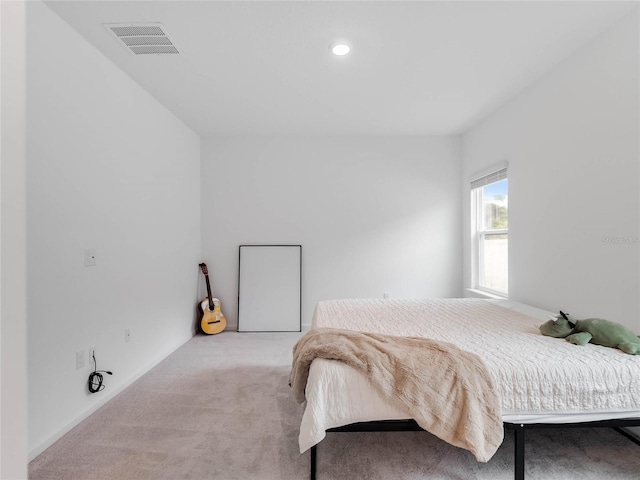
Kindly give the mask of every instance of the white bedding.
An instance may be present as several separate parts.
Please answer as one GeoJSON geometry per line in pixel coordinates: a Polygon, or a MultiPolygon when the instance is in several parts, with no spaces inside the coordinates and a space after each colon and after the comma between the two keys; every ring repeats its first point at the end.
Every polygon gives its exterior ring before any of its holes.
{"type": "MultiPolygon", "coordinates": [[[[640,418],[640,356],[632,356],[615,349],[591,345],[580,347],[559,339],[542,336],[537,328],[552,313],[509,301],[472,299],[394,300],[367,299],[363,300],[336,300],[320,302],[315,309],[312,327],[328,327],[395,335],[425,337],[452,343],[481,357],[498,385],[504,421],[520,423],[566,423],[615,418],[640,418]]],[[[407,414],[388,405],[361,374],[340,362],[329,360],[313,360],[305,392],[307,402],[300,429],[299,444],[302,453],[322,440],[327,429],[364,421],[404,419],[410,418],[407,414]]]]}

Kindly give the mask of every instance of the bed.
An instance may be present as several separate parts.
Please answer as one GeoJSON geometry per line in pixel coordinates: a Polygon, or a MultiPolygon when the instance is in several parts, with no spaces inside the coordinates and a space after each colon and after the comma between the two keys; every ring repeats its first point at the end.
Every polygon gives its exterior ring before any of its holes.
{"type": "MultiPolygon", "coordinates": [[[[459,299],[416,300],[412,299],[325,300],[316,306],[311,329],[328,328],[407,337],[422,337],[452,344],[481,358],[493,378],[501,403],[501,413],[505,429],[515,431],[515,479],[524,479],[524,434],[527,429],[554,426],[640,426],[640,356],[627,355],[619,350],[592,345],[579,347],[559,339],[542,336],[537,328],[553,313],[507,300],[459,299]]],[[[365,377],[353,368],[334,360],[316,359],[310,365],[305,392],[306,404],[300,428],[299,445],[301,453],[311,449],[311,478],[315,479],[315,459],[317,446],[329,431],[413,430],[420,429],[406,412],[386,402],[365,377]]]]}

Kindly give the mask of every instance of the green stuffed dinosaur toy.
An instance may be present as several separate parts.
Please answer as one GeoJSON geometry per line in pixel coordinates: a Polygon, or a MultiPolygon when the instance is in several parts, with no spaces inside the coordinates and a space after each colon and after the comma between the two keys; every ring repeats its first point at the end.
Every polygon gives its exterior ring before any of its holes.
{"type": "Polygon", "coordinates": [[[560,315],[555,316],[550,320],[543,324],[539,328],[542,334],[556,338],[564,338],[570,343],[583,346],[590,342],[595,344],[619,349],[628,354],[635,355],[640,355],[640,337],[636,336],[634,332],[620,324],[606,320],[597,318],[578,320],[571,319],[568,315],[560,311],[560,315]]]}

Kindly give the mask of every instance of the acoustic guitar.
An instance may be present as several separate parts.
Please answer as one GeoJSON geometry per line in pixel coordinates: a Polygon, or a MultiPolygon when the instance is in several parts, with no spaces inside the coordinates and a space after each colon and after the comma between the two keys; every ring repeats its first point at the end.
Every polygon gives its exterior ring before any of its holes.
{"type": "Polygon", "coordinates": [[[226,328],[226,319],[221,311],[220,302],[217,298],[212,298],[210,283],[208,273],[208,269],[205,263],[198,264],[199,265],[206,280],[207,292],[208,296],[204,299],[202,301],[199,306],[202,313],[201,328],[204,333],[209,335],[221,333],[226,328]]]}

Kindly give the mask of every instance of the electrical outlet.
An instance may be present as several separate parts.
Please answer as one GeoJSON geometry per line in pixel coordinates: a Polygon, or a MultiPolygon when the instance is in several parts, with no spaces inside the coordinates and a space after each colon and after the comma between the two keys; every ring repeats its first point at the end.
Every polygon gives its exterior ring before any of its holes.
{"type": "Polygon", "coordinates": [[[391,297],[391,293],[389,292],[384,292],[383,295],[383,299],[389,299],[391,297]]]}
{"type": "Polygon", "coordinates": [[[95,346],[93,346],[89,348],[89,353],[88,357],[89,365],[93,368],[95,368],[95,346]]]}
{"type": "Polygon", "coordinates": [[[76,352],[76,369],[80,369],[84,367],[85,365],[85,350],[80,350],[76,352]]]}
{"type": "Polygon", "coordinates": [[[131,333],[130,329],[126,329],[125,332],[125,342],[129,342],[131,338],[131,333]]]}

